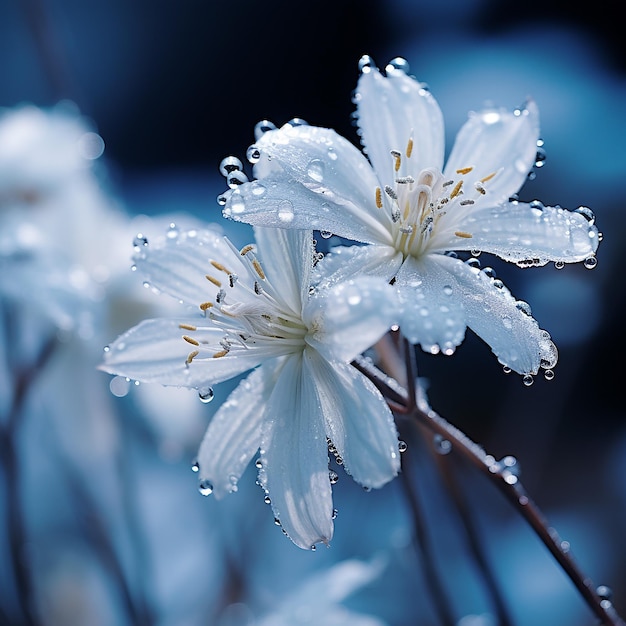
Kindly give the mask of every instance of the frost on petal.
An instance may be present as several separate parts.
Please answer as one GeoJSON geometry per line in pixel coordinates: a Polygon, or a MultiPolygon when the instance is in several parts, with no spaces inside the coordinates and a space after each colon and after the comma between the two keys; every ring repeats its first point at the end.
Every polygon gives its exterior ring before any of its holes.
{"type": "Polygon", "coordinates": [[[116,339],[104,352],[104,361],[98,368],[109,373],[123,376],[146,383],[158,383],[166,385],[196,388],[221,382],[250,369],[258,364],[258,360],[225,357],[220,359],[210,358],[201,361],[195,359],[189,364],[189,355],[195,347],[182,338],[188,331],[180,327],[195,327],[194,338],[205,346],[215,345],[215,352],[221,349],[219,342],[223,336],[223,330],[211,327],[201,327],[202,318],[193,318],[185,320],[160,319],[145,320],[116,339]]]}
{"type": "Polygon", "coordinates": [[[397,296],[394,289],[384,279],[361,276],[352,280],[343,282],[318,292],[311,297],[303,313],[303,318],[310,331],[306,338],[307,343],[316,349],[328,360],[339,360],[346,363],[371,346],[399,320],[397,296]]]}
{"type": "Polygon", "coordinates": [[[445,354],[452,354],[456,347],[461,344],[465,336],[466,318],[462,299],[465,294],[458,289],[456,282],[440,264],[440,258],[448,258],[441,255],[427,255],[420,259],[408,258],[398,273],[395,285],[398,291],[402,312],[400,324],[403,335],[413,343],[419,343],[426,352],[437,353],[442,350],[445,354]]]}
{"type": "Polygon", "coordinates": [[[437,261],[448,274],[450,281],[455,281],[454,288],[462,301],[468,326],[490,346],[500,363],[521,374],[536,374],[540,368],[553,368],[557,361],[557,351],[547,332],[539,328],[537,322],[530,316],[527,307],[513,297],[505,286],[484,272],[459,260],[444,256],[439,256],[437,261]]]}
{"type": "Polygon", "coordinates": [[[134,259],[137,268],[149,284],[166,293],[190,305],[198,305],[212,298],[219,287],[207,280],[206,274],[214,274],[217,280],[227,281],[227,274],[215,268],[211,262],[216,261],[235,274],[243,272],[241,263],[219,230],[206,229],[183,232],[174,237],[166,237],[143,246],[138,246],[134,259]]]}
{"type": "Polygon", "coordinates": [[[533,266],[544,265],[549,261],[570,263],[582,261],[595,253],[599,243],[598,230],[587,212],[569,211],[560,207],[545,207],[539,202],[528,203],[510,202],[497,207],[474,209],[458,225],[459,230],[466,231],[472,234],[472,239],[461,239],[456,249],[476,249],[495,254],[508,261],[514,262],[521,266],[533,266]]]}
{"type": "Polygon", "coordinates": [[[350,365],[330,364],[313,351],[308,350],[305,355],[304,367],[305,375],[315,381],[315,390],[324,416],[327,434],[343,460],[344,469],[361,485],[378,489],[395,477],[400,470],[400,455],[398,449],[398,436],[392,414],[381,394],[370,381],[350,365]]]}
{"type": "Polygon", "coordinates": [[[262,468],[259,472],[259,481],[270,496],[275,517],[280,521],[283,529],[294,543],[304,549],[309,549],[318,542],[329,543],[333,534],[332,509],[332,495],[328,469],[328,451],[326,441],[324,423],[313,386],[314,382],[303,375],[302,354],[297,354],[286,360],[266,406],[261,445],[262,468]]]}
{"type": "Polygon", "coordinates": [[[519,191],[536,160],[537,144],[539,137],[539,116],[537,106],[533,101],[529,101],[525,108],[514,113],[503,109],[491,109],[471,113],[468,120],[458,133],[444,172],[445,178],[454,178],[460,168],[474,167],[472,174],[478,179],[495,174],[488,182],[488,192],[480,201],[492,206],[506,200],[519,191]]]}
{"type": "Polygon", "coordinates": [[[390,154],[391,150],[399,152],[403,159],[410,159],[412,173],[430,167],[442,168],[444,155],[444,125],[442,113],[434,97],[418,82],[399,69],[389,70],[385,79],[377,70],[373,69],[360,75],[357,86],[356,95],[358,122],[365,150],[383,185],[393,185],[395,179],[394,160],[390,154]],[[411,139],[411,147],[407,151],[411,139]]]}
{"type": "Polygon", "coordinates": [[[204,484],[211,484],[214,497],[219,498],[235,490],[239,479],[259,447],[261,439],[261,429],[265,403],[272,387],[273,372],[264,366],[253,372],[240,383],[214,415],[206,431],[198,452],[199,479],[204,484]]]}
{"type": "Polygon", "coordinates": [[[301,313],[303,303],[308,297],[308,291],[313,264],[313,256],[314,252],[312,230],[299,230],[271,229],[256,227],[254,233],[264,270],[276,291],[282,298],[287,306],[297,315],[301,313]]]}

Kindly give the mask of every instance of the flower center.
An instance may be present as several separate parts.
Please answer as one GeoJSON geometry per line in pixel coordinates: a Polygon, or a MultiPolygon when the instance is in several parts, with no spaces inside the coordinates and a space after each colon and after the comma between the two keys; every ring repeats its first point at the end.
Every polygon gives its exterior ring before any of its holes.
{"type": "Polygon", "coordinates": [[[425,168],[415,177],[407,173],[410,167],[410,159],[414,142],[410,138],[405,151],[406,160],[400,151],[391,150],[396,176],[394,186],[385,185],[384,192],[380,187],[376,187],[376,206],[382,210],[390,210],[391,225],[395,248],[403,254],[405,259],[410,256],[419,257],[433,250],[454,248],[454,238],[470,239],[473,235],[455,227],[479,197],[487,192],[485,184],[495,176],[496,172],[468,184],[467,177],[474,168],[470,166],[456,170],[457,177],[448,180],[444,179],[443,174],[435,168],[425,168]]]}
{"type": "MultiPolygon", "coordinates": [[[[205,344],[189,335],[183,335],[183,339],[196,348],[187,357],[187,365],[204,351],[208,351],[212,358],[224,357],[233,350],[239,351],[253,348],[267,351],[273,354],[291,352],[304,346],[304,338],[308,331],[301,318],[300,314],[289,307],[268,279],[260,263],[254,254],[252,245],[246,246],[239,252],[228,242],[242,259],[246,274],[242,278],[217,261],[211,261],[212,267],[218,271],[217,275],[207,274],[206,279],[219,289],[214,300],[199,305],[213,325],[223,329],[224,335],[218,345],[205,344]]],[[[199,327],[183,324],[179,328],[195,332],[199,327]]]]}

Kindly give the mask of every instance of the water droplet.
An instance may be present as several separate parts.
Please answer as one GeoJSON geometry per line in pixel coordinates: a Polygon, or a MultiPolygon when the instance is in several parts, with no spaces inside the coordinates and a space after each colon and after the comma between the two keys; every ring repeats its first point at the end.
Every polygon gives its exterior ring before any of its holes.
{"type": "Polygon", "coordinates": [[[255,463],[255,467],[258,469],[262,469],[263,465],[261,458],[257,459],[255,463]]]}
{"type": "Polygon", "coordinates": [[[554,371],[551,369],[546,369],[544,373],[544,376],[545,380],[550,381],[554,379],[555,375],[554,371]]]}
{"type": "Polygon", "coordinates": [[[175,223],[170,223],[168,230],[166,234],[167,238],[172,239],[174,239],[178,237],[179,233],[179,231],[175,223]]]}
{"type": "Polygon", "coordinates": [[[261,120],[255,125],[254,130],[254,135],[256,140],[259,140],[266,132],[274,130],[277,128],[275,124],[268,120],[261,120]]]}
{"type": "Polygon", "coordinates": [[[511,367],[507,366],[503,366],[503,372],[506,374],[510,374],[512,371],[511,367]]]}
{"type": "Polygon", "coordinates": [[[372,58],[368,55],[363,55],[359,60],[358,65],[358,69],[361,74],[365,74],[371,71],[376,69],[376,66],[372,58]]]}
{"type": "Polygon", "coordinates": [[[191,470],[195,473],[199,472],[200,467],[198,462],[197,460],[192,463],[191,470]]]}
{"type": "Polygon", "coordinates": [[[439,454],[446,455],[451,452],[452,448],[451,442],[439,434],[435,434],[433,438],[433,442],[435,447],[435,451],[439,454]]]}
{"type": "Polygon", "coordinates": [[[279,203],[278,209],[278,217],[281,222],[285,223],[289,223],[293,221],[294,217],[294,211],[293,204],[288,200],[284,200],[279,203]]]}
{"type": "Polygon", "coordinates": [[[534,381],[534,377],[530,374],[526,374],[522,377],[522,381],[524,385],[528,387],[532,385],[534,381]]]}
{"type": "Polygon", "coordinates": [[[207,496],[212,494],[214,489],[213,485],[208,479],[204,479],[199,482],[198,489],[202,496],[207,496]]]}
{"type": "Polygon", "coordinates": [[[233,189],[237,188],[238,186],[248,182],[248,177],[244,172],[239,170],[231,171],[227,176],[227,183],[230,188],[233,189]]]}
{"type": "Polygon", "coordinates": [[[401,440],[398,443],[398,449],[400,453],[406,452],[406,451],[408,448],[408,446],[406,442],[401,440]]]}
{"type": "Polygon", "coordinates": [[[297,117],[296,117],[294,118],[293,118],[287,122],[288,125],[293,127],[302,126],[307,126],[309,125],[307,121],[301,118],[297,117]]]}
{"type": "Polygon", "coordinates": [[[565,264],[565,262],[560,260],[554,263],[555,268],[558,270],[560,270],[564,268],[565,264]]]}
{"type": "Polygon", "coordinates": [[[271,505],[271,499],[269,495],[266,495],[264,498],[264,503],[269,505],[270,503],[271,505]]]}
{"type": "Polygon", "coordinates": [[[220,194],[217,198],[217,202],[220,206],[224,206],[227,202],[228,197],[224,194],[220,194]]]}
{"type": "Polygon", "coordinates": [[[332,238],[333,233],[329,231],[322,230],[321,232],[320,230],[320,234],[323,239],[329,239],[331,236],[332,238]]]}
{"type": "Polygon", "coordinates": [[[596,592],[598,596],[602,599],[609,600],[611,600],[613,593],[611,588],[605,585],[601,585],[596,588],[596,592]]]}
{"type": "Polygon", "coordinates": [[[338,156],[334,148],[332,146],[328,148],[328,156],[330,159],[334,161],[337,160],[338,156]]]}
{"type": "Polygon", "coordinates": [[[546,157],[546,153],[544,149],[542,147],[538,146],[538,147],[535,159],[535,167],[540,168],[545,164],[546,157]]]}
{"type": "Polygon", "coordinates": [[[514,475],[519,476],[521,472],[521,468],[519,463],[515,456],[507,455],[500,460],[500,465],[514,475]]]}
{"type": "Polygon", "coordinates": [[[312,544],[310,548],[311,550],[312,551],[316,551],[316,545],[314,544],[313,545],[312,544]]]}
{"type": "Polygon", "coordinates": [[[199,389],[198,394],[200,400],[204,403],[208,403],[212,401],[214,397],[214,393],[212,387],[204,387],[199,389]]]}
{"type": "Polygon", "coordinates": [[[130,380],[124,377],[120,376],[116,376],[109,382],[109,387],[112,394],[117,397],[125,397],[128,393],[130,389],[130,380]]]}
{"type": "Polygon", "coordinates": [[[241,161],[237,157],[233,156],[228,156],[223,159],[220,164],[219,169],[220,173],[226,178],[231,172],[239,171],[243,169],[243,165],[241,161]]]}
{"type": "Polygon", "coordinates": [[[400,57],[396,57],[389,62],[384,70],[388,73],[395,71],[400,71],[406,74],[410,73],[409,72],[409,65],[405,58],[400,57]]]}
{"type": "Polygon", "coordinates": [[[253,195],[258,197],[266,193],[267,189],[264,185],[257,181],[253,181],[251,184],[250,188],[253,195]]]}
{"type": "Polygon", "coordinates": [[[133,246],[137,251],[143,248],[148,247],[148,239],[140,233],[138,234],[137,234],[133,241],[133,246]]]}
{"type": "Polygon", "coordinates": [[[595,256],[591,256],[586,258],[583,262],[585,268],[588,269],[594,269],[597,265],[597,259],[595,256]]]}
{"type": "Polygon", "coordinates": [[[309,162],[307,169],[307,173],[309,177],[313,180],[317,182],[322,182],[324,178],[325,170],[325,166],[323,162],[319,159],[314,159],[309,162]]]}
{"type": "Polygon", "coordinates": [[[281,523],[279,519],[278,518],[274,518],[274,524],[277,526],[281,526],[281,523]]]}
{"type": "Polygon", "coordinates": [[[331,519],[334,520],[336,519],[338,514],[338,510],[337,509],[333,509],[331,516],[331,519]]]}
{"type": "Polygon", "coordinates": [[[338,473],[330,469],[329,474],[329,478],[331,485],[333,485],[337,483],[339,479],[338,473]]]}
{"type": "Polygon", "coordinates": [[[453,291],[453,288],[449,285],[445,285],[443,288],[443,290],[444,294],[448,296],[452,295],[453,291]]]}
{"type": "Polygon", "coordinates": [[[250,163],[254,164],[260,160],[261,154],[260,150],[258,146],[254,145],[249,146],[246,153],[246,157],[250,163]]]}
{"type": "Polygon", "coordinates": [[[110,351],[110,346],[106,345],[107,346],[104,346],[103,350],[106,354],[107,353],[110,351]]]}
{"type": "Polygon", "coordinates": [[[532,313],[530,305],[526,302],[521,300],[516,302],[516,308],[522,312],[523,313],[529,316],[532,316],[532,313]]]}
{"type": "Polygon", "coordinates": [[[587,207],[583,206],[580,206],[573,212],[578,213],[582,215],[587,219],[590,224],[594,224],[595,222],[595,215],[591,209],[587,207]]]}

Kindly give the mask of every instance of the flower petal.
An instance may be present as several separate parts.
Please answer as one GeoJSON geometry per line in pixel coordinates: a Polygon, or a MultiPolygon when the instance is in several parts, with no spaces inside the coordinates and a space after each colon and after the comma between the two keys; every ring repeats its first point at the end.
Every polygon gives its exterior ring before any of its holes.
{"type": "Polygon", "coordinates": [[[398,436],[392,414],[385,400],[373,384],[352,366],[336,363],[332,365],[313,351],[307,351],[305,359],[305,376],[307,372],[315,382],[315,390],[326,422],[326,432],[343,460],[343,466],[356,482],[366,487],[379,488],[394,478],[400,470],[400,454],[398,448],[398,436]]]}
{"type": "Polygon", "coordinates": [[[598,229],[584,212],[569,211],[559,207],[544,207],[540,202],[528,203],[511,202],[497,207],[474,208],[458,225],[459,230],[473,234],[471,239],[460,239],[455,249],[476,249],[495,254],[504,259],[523,266],[536,265],[543,265],[550,261],[578,262],[594,255],[599,243],[598,229]]]}
{"type": "Polygon", "coordinates": [[[210,483],[214,496],[218,499],[235,490],[238,481],[261,443],[261,428],[264,412],[264,405],[273,386],[267,382],[272,379],[272,370],[262,367],[253,372],[237,386],[214,415],[206,431],[198,452],[199,478],[202,484],[210,483]]]}
{"type": "Polygon", "coordinates": [[[465,335],[466,322],[462,299],[454,280],[440,263],[440,255],[427,255],[419,259],[408,257],[397,274],[395,283],[403,312],[400,323],[402,334],[412,343],[419,343],[424,351],[437,353],[441,350],[446,354],[452,354],[456,347],[462,343],[465,335]]]}
{"type": "Polygon", "coordinates": [[[269,494],[275,516],[280,522],[284,530],[294,543],[304,549],[309,549],[318,542],[329,543],[333,534],[332,509],[332,494],[328,469],[328,454],[324,424],[314,389],[314,381],[303,372],[302,354],[298,354],[286,360],[266,406],[261,445],[262,468],[259,472],[259,481],[269,494]]]}
{"type": "Polygon", "coordinates": [[[226,281],[227,276],[211,266],[211,261],[217,261],[236,274],[244,271],[240,261],[219,230],[206,229],[183,232],[174,237],[166,237],[144,246],[140,245],[134,257],[135,264],[150,285],[188,304],[197,305],[213,298],[218,287],[205,279],[208,272],[226,281]]]}
{"type": "Polygon", "coordinates": [[[529,101],[524,109],[515,113],[500,109],[489,109],[476,113],[472,113],[458,134],[444,171],[444,176],[450,179],[458,177],[457,170],[470,167],[474,168],[471,174],[473,180],[478,181],[495,173],[495,176],[484,182],[485,195],[477,198],[476,202],[493,206],[508,199],[520,189],[536,160],[537,144],[539,137],[539,116],[537,106],[533,101],[529,101]]]}
{"type": "Polygon", "coordinates": [[[500,363],[521,374],[536,374],[540,367],[548,369],[555,366],[558,358],[557,351],[547,332],[541,329],[529,313],[527,305],[516,300],[505,286],[485,273],[457,259],[441,255],[437,256],[432,257],[449,275],[449,282],[453,287],[453,296],[462,301],[467,325],[490,346],[500,363]]]}
{"type": "Polygon", "coordinates": [[[259,253],[265,272],[273,286],[287,305],[295,314],[300,315],[302,308],[302,304],[308,297],[308,291],[313,264],[313,256],[314,252],[312,230],[292,230],[256,227],[254,231],[259,253]]]}
{"type": "Polygon", "coordinates": [[[400,152],[403,160],[408,159],[409,169],[406,173],[414,176],[427,167],[442,169],[444,156],[444,125],[442,113],[434,97],[418,82],[399,69],[388,69],[386,79],[375,68],[361,74],[357,86],[356,94],[358,125],[362,132],[362,141],[366,152],[383,185],[394,185],[396,175],[391,149],[400,152]],[[412,142],[411,156],[406,155],[410,138],[412,142]]]}
{"type": "Polygon", "coordinates": [[[358,275],[365,275],[382,278],[389,282],[396,274],[402,263],[402,253],[389,246],[372,244],[368,245],[339,246],[334,248],[315,266],[314,279],[317,286],[324,287],[353,278],[358,275]]]}
{"type": "Polygon", "coordinates": [[[361,276],[354,279],[337,284],[328,289],[317,292],[310,298],[303,312],[303,320],[309,329],[315,329],[315,333],[309,333],[306,338],[307,343],[330,361],[339,360],[345,363],[350,362],[354,357],[370,347],[398,321],[398,304],[395,291],[384,279],[361,276]]]}
{"type": "Polygon", "coordinates": [[[262,359],[252,350],[235,357],[226,356],[219,359],[211,358],[187,362],[189,354],[195,347],[182,338],[188,332],[181,328],[181,324],[197,328],[193,337],[203,346],[215,344],[215,352],[221,349],[219,342],[224,336],[223,329],[199,326],[203,318],[192,318],[185,320],[159,319],[145,320],[118,337],[108,348],[104,355],[104,361],[98,368],[109,373],[124,376],[142,382],[196,388],[221,382],[255,367],[262,359]]]}

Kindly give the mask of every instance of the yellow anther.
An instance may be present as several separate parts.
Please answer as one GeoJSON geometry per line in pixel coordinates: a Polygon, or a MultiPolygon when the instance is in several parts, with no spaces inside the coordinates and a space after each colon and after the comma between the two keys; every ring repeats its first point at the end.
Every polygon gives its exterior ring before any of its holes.
{"type": "Polygon", "coordinates": [[[213,354],[213,358],[218,358],[226,356],[228,354],[228,350],[222,350],[213,354]]]}
{"type": "Polygon", "coordinates": [[[222,264],[217,261],[213,260],[209,261],[213,267],[214,267],[220,271],[230,274],[232,273],[222,264]]]}
{"type": "Polygon", "coordinates": [[[186,363],[187,365],[191,363],[195,357],[199,354],[199,351],[197,350],[193,350],[195,351],[190,352],[188,356],[187,355],[186,363]]]}
{"type": "Polygon", "coordinates": [[[207,280],[216,286],[221,288],[222,284],[222,282],[208,274],[204,276],[207,280]]]}
{"type": "Polygon", "coordinates": [[[179,328],[191,331],[196,331],[197,329],[197,327],[192,325],[186,324],[179,324],[179,328]]]}
{"type": "Polygon", "coordinates": [[[411,136],[408,141],[405,153],[408,159],[409,158],[410,158],[412,153],[413,147],[413,139],[411,136]]]}
{"type": "Polygon", "coordinates": [[[254,259],[253,263],[252,263],[255,270],[261,279],[265,279],[265,275],[260,263],[257,259],[254,259]]]}
{"type": "Polygon", "coordinates": [[[211,302],[206,302],[201,304],[200,305],[200,309],[203,311],[205,311],[210,308],[214,306],[215,305],[211,302]]]}
{"type": "Polygon", "coordinates": [[[183,339],[189,343],[193,345],[198,346],[200,345],[198,341],[195,339],[186,335],[183,335],[183,339]]]}
{"type": "Polygon", "coordinates": [[[481,179],[480,180],[482,183],[486,182],[492,179],[496,174],[496,172],[492,172],[492,173],[488,175],[481,179]]]}
{"type": "Polygon", "coordinates": [[[472,234],[462,231],[455,231],[455,233],[454,233],[457,237],[464,238],[468,239],[473,237],[472,234]]]}
{"type": "Polygon", "coordinates": [[[394,155],[394,168],[396,172],[399,171],[401,164],[401,156],[399,153],[398,155],[394,155]]]}
{"type": "Polygon", "coordinates": [[[472,171],[473,170],[473,166],[469,166],[471,167],[467,167],[459,169],[456,170],[456,173],[463,175],[464,175],[472,171]]]}
{"type": "Polygon", "coordinates": [[[380,187],[376,187],[376,205],[379,209],[383,208],[382,195],[382,191],[380,187]]]}
{"type": "Polygon", "coordinates": [[[254,249],[254,246],[250,244],[248,244],[241,249],[240,254],[241,256],[245,256],[246,254],[254,249]]]}
{"type": "Polygon", "coordinates": [[[460,180],[455,186],[450,194],[450,199],[451,199],[457,196],[460,192],[461,188],[463,184],[463,180],[460,180]]]}

